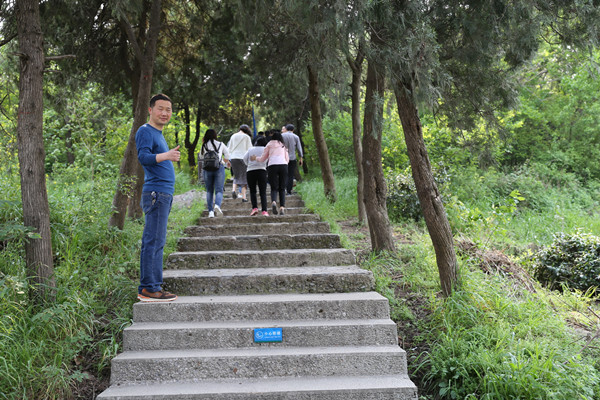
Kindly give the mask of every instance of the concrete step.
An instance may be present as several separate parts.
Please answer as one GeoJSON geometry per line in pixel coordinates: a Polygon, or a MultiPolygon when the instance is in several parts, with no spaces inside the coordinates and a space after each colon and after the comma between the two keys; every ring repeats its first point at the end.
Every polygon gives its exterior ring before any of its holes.
{"type": "Polygon", "coordinates": [[[416,388],[406,375],[366,375],[368,376],[304,377],[274,378],[268,379],[236,379],[221,381],[180,382],[168,384],[151,384],[112,386],[96,398],[100,400],[263,400],[416,400],[418,396],[416,388]]]}
{"type": "MultiPolygon", "coordinates": [[[[222,208],[223,214],[224,217],[243,216],[249,216],[252,209],[250,204],[245,202],[246,207],[242,208],[236,208],[232,209],[228,208],[222,208]]],[[[304,207],[287,207],[286,205],[285,212],[286,215],[297,215],[306,213],[304,207]]],[[[208,210],[204,210],[201,214],[201,217],[208,217],[208,210]]],[[[267,211],[272,214],[270,206],[267,211]]],[[[258,216],[265,218],[262,215],[258,216]]]]}
{"type": "Polygon", "coordinates": [[[280,215],[272,215],[269,210],[269,217],[259,216],[250,216],[249,214],[244,216],[226,216],[211,218],[203,217],[198,219],[197,224],[200,225],[214,225],[247,224],[279,223],[284,222],[292,223],[297,222],[303,222],[320,221],[320,216],[313,214],[290,214],[282,216],[280,215]]]}
{"type": "MultiPolygon", "coordinates": [[[[230,186],[229,189],[226,185],[223,192],[224,196],[224,201],[235,201],[240,202],[242,197],[239,193],[236,199],[233,199],[232,194],[232,190],[230,186]]],[[[298,199],[302,200],[301,196],[299,194],[295,193],[291,195],[286,195],[286,202],[288,198],[294,200],[298,199]]],[[[270,203],[271,200],[271,191],[270,186],[267,186],[267,196],[270,203]]],[[[247,192],[247,196],[246,196],[249,201],[250,198],[250,194],[248,190],[247,192]]],[[[260,200],[260,195],[261,194],[257,193],[257,196],[260,200]]]]}
{"type": "Polygon", "coordinates": [[[211,237],[183,237],[178,239],[177,249],[181,252],[196,251],[235,250],[264,250],[287,249],[310,249],[341,248],[340,235],[332,234],[282,234],[264,235],[243,235],[211,237]]]}
{"type": "Polygon", "coordinates": [[[334,319],[385,319],[390,317],[388,300],[377,292],[369,292],[298,294],[276,294],[213,296],[180,296],[177,300],[167,303],[152,303],[138,302],[133,305],[133,319],[134,323],[151,322],[155,323],[218,321],[283,320],[288,319],[299,320],[334,319]]]}
{"type": "MultiPolygon", "coordinates": [[[[330,227],[328,223],[324,222],[311,221],[305,222],[278,222],[284,220],[280,220],[269,223],[259,224],[255,223],[239,224],[229,224],[194,226],[190,226],[184,229],[184,234],[190,237],[201,237],[231,235],[244,235],[248,234],[255,235],[264,235],[281,234],[330,233],[330,227]]],[[[214,222],[223,222],[222,218],[216,218],[214,222]]]]}
{"type": "Polygon", "coordinates": [[[355,264],[355,257],[351,250],[343,249],[303,249],[281,250],[249,250],[178,252],[171,253],[167,259],[166,270],[196,269],[237,268],[265,268],[309,266],[329,265],[334,266],[355,264]]]}
{"type": "Polygon", "coordinates": [[[111,385],[126,383],[193,381],[206,379],[211,380],[241,379],[307,376],[362,376],[383,371],[390,375],[407,375],[405,351],[396,345],[383,346],[298,347],[272,347],[224,349],[193,349],[171,350],[130,351],[119,354],[112,360],[111,377],[111,385]]]}
{"type": "Polygon", "coordinates": [[[153,322],[135,323],[124,330],[123,343],[125,351],[155,350],[225,348],[243,348],[273,346],[311,347],[326,346],[350,346],[397,345],[397,328],[395,323],[389,319],[366,319],[362,320],[278,320],[183,322],[158,324],[153,322]],[[254,343],[253,331],[257,328],[282,327],[283,341],[279,343],[254,343]]]}
{"type": "Polygon", "coordinates": [[[371,291],[374,287],[374,279],[371,272],[354,266],[315,266],[317,267],[259,268],[175,270],[165,270],[163,274],[164,285],[165,289],[178,295],[190,296],[226,294],[289,293],[326,293],[371,291]]]}
{"type": "MultiPolygon", "coordinates": [[[[133,309],[133,325],[124,330],[124,351],[111,361],[111,386],[96,398],[102,400],[163,399],[243,400],[417,400],[417,390],[407,375],[406,353],[398,345],[396,324],[390,319],[388,300],[374,291],[373,274],[356,266],[353,251],[340,248],[339,237],[329,234],[329,225],[320,221],[319,215],[291,213],[293,207],[304,213],[304,203],[296,195],[285,198],[288,212],[285,216],[249,217],[250,205],[239,200],[225,199],[222,206],[225,216],[216,218],[200,217],[197,226],[186,228],[187,238],[181,238],[178,244],[180,251],[169,255],[163,272],[164,288],[180,295],[176,301],[164,303],[135,303],[133,309]],[[283,341],[276,343],[254,343],[254,329],[282,327],[283,341]]],[[[227,188],[224,197],[231,196],[231,187],[227,188]]]]}
{"type": "MultiPolygon", "coordinates": [[[[224,199],[221,206],[222,210],[245,209],[251,207],[251,202],[243,202],[239,199],[224,199]]],[[[304,201],[298,197],[286,197],[286,207],[299,207],[301,208],[305,206],[304,201]]],[[[269,195],[267,203],[268,211],[270,211],[272,202],[269,195]]],[[[259,208],[260,209],[261,202],[260,201],[260,197],[257,198],[259,208]]],[[[248,201],[250,198],[248,195],[248,201]]]]}

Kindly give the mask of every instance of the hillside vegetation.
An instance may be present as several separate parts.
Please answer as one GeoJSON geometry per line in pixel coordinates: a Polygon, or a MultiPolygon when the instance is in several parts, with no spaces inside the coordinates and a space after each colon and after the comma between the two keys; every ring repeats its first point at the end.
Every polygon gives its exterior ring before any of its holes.
{"type": "MultiPolygon", "coordinates": [[[[338,201],[333,204],[324,198],[314,143],[305,135],[309,173],[297,187],[308,207],[321,214],[342,237],[345,246],[356,250],[363,267],[375,273],[378,291],[389,299],[403,347],[408,352],[411,376],[416,382],[424,399],[600,399],[600,322],[596,291],[599,281],[598,254],[600,183],[600,82],[597,71],[598,55],[547,47],[523,74],[519,106],[511,111],[498,111],[493,124],[482,120],[473,130],[460,129],[429,113],[422,116],[429,153],[452,227],[460,263],[460,284],[450,298],[442,299],[434,252],[421,216],[393,99],[385,98],[383,160],[388,186],[388,210],[397,240],[397,252],[371,254],[368,232],[356,224],[356,177],[352,158],[351,117],[329,103],[323,126],[335,175],[338,201]],[[536,278],[548,265],[553,273],[542,285],[536,278]],[[572,272],[585,271],[584,284],[576,287],[572,272]],[[576,264],[553,267],[549,261],[560,258],[576,264]],[[578,256],[569,257],[569,249],[576,249],[578,256]]],[[[23,225],[18,169],[13,135],[2,135],[1,149],[5,155],[0,170],[0,399],[92,399],[107,383],[111,358],[121,351],[121,332],[131,321],[132,304],[136,301],[140,239],[144,222],[128,220],[123,231],[108,228],[111,204],[130,121],[124,99],[103,97],[100,89],[92,85],[73,102],[79,112],[67,126],[75,132],[87,132],[75,146],[75,162],[66,167],[66,152],[60,139],[64,126],[50,106],[45,114],[46,166],[58,297],[51,307],[40,308],[27,301],[23,242],[34,234],[23,225]]],[[[166,254],[174,250],[176,237],[199,216],[204,204],[199,202],[191,207],[172,210],[166,254]]],[[[184,162],[178,169],[176,195],[196,188],[194,173],[184,162]]],[[[183,128],[181,116],[176,116],[165,132],[169,143],[175,143],[175,132],[183,128]]],[[[8,117],[0,115],[4,127],[8,117]]]]}

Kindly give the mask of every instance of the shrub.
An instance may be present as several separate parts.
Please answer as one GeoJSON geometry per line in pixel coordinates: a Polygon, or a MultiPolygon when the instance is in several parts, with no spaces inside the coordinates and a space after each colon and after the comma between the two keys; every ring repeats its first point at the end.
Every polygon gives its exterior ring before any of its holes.
{"type": "Polygon", "coordinates": [[[388,188],[388,193],[386,201],[389,216],[392,221],[397,222],[413,220],[418,221],[422,218],[422,214],[419,200],[417,195],[415,183],[410,173],[410,169],[400,172],[396,171],[387,175],[386,179],[388,188]]]}
{"type": "Polygon", "coordinates": [[[535,277],[543,284],[553,289],[559,289],[565,285],[577,289],[585,291],[592,287],[600,286],[600,237],[578,231],[570,235],[562,233],[555,235],[553,243],[539,252],[536,258],[535,269],[535,277]]]}
{"type": "MultiPolygon", "coordinates": [[[[387,170],[386,175],[387,190],[388,190],[386,202],[388,210],[388,215],[393,222],[413,221],[418,222],[423,218],[422,213],[415,185],[410,167],[403,170],[387,170]]],[[[442,163],[436,165],[432,165],[432,171],[439,191],[443,192],[445,183],[449,182],[450,176],[448,169],[442,163]]]]}

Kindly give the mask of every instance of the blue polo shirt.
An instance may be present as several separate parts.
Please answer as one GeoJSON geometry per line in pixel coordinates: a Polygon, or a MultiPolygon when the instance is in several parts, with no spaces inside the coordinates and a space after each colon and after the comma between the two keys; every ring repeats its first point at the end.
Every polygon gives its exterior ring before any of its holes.
{"type": "Polygon", "coordinates": [[[145,173],[145,177],[143,189],[144,193],[153,191],[167,193],[172,195],[174,193],[175,175],[174,167],[172,162],[168,160],[163,161],[159,163],[156,162],[156,154],[163,153],[169,151],[168,145],[161,131],[148,124],[144,124],[138,130],[135,138],[139,161],[143,167],[145,173]]]}

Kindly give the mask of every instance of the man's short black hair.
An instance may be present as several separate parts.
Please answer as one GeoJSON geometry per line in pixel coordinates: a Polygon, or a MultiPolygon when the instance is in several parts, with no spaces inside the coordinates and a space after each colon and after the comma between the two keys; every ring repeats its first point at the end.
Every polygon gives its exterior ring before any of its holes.
{"type": "Polygon", "coordinates": [[[295,128],[293,124],[287,124],[286,126],[285,124],[285,129],[288,131],[292,132],[296,129],[295,128]]]}
{"type": "Polygon", "coordinates": [[[156,101],[161,100],[169,101],[172,105],[172,101],[167,95],[160,93],[153,96],[152,97],[149,104],[150,108],[153,108],[156,102],[156,101]]]}

